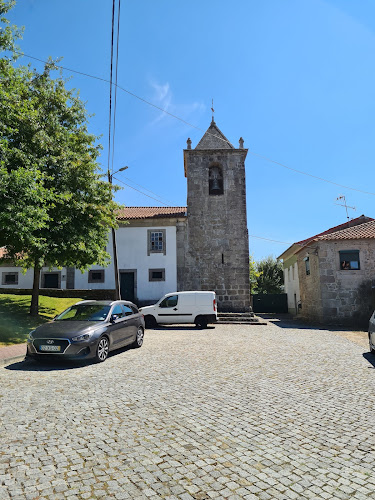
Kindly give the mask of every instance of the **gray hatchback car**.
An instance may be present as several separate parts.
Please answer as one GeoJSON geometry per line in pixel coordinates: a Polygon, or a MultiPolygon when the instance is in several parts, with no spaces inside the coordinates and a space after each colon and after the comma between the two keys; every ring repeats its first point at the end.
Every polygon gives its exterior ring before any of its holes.
{"type": "Polygon", "coordinates": [[[138,348],[143,344],[145,324],[143,316],[133,303],[125,301],[98,301],[88,300],[79,302],[65,310],[52,321],[42,325],[31,332],[27,340],[27,356],[40,359],[46,356],[52,356],[78,359],[95,358],[99,362],[104,362],[110,351],[129,345],[138,348]]]}

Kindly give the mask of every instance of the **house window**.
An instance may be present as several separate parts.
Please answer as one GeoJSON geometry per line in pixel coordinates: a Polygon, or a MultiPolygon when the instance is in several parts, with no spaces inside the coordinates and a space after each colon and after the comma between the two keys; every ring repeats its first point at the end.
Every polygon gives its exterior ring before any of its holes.
{"type": "Polygon", "coordinates": [[[152,253],[161,253],[166,254],[166,229],[158,229],[156,230],[148,230],[148,256],[152,253]]]}
{"type": "Polygon", "coordinates": [[[222,169],[218,166],[213,166],[209,168],[209,194],[212,195],[222,195],[223,193],[223,180],[222,169]]]}
{"type": "Polygon", "coordinates": [[[310,275],[310,264],[309,257],[305,257],[304,259],[305,265],[306,275],[310,275]]]}
{"type": "Polygon", "coordinates": [[[88,279],[88,283],[104,283],[105,278],[105,274],[104,270],[90,270],[89,272],[88,279]]]}
{"type": "Polygon", "coordinates": [[[340,269],[343,270],[360,270],[359,251],[357,250],[344,250],[346,251],[341,251],[339,252],[340,258],[340,269]]]}
{"type": "Polygon", "coordinates": [[[18,272],[3,272],[2,275],[2,285],[18,285],[18,272]]]}
{"type": "Polygon", "coordinates": [[[149,281],[165,281],[165,269],[149,269],[149,281]]]}

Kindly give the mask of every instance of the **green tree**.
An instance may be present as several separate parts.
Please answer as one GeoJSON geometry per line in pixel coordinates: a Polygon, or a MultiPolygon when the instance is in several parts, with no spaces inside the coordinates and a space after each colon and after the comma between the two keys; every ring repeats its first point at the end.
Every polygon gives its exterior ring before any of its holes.
{"type": "MultiPolygon", "coordinates": [[[[83,103],[75,90],[68,90],[62,76],[52,79],[51,74],[56,68],[52,60],[46,65],[42,74],[28,67],[14,67],[14,51],[15,41],[21,34],[2,17],[1,22],[6,26],[0,38],[0,118],[0,247],[5,246],[9,257],[25,269],[34,268],[33,292],[30,313],[38,315],[39,279],[42,266],[56,267],[73,266],[83,270],[95,263],[105,265],[109,259],[106,249],[110,227],[116,227],[115,212],[117,205],[112,200],[111,186],[101,178],[97,161],[100,148],[96,142],[98,138],[87,131],[88,116],[83,103]]],[[[0,1],[0,11],[1,17],[12,7],[14,2],[0,1]]]]}
{"type": "Polygon", "coordinates": [[[257,292],[257,279],[259,275],[258,271],[257,270],[257,266],[256,262],[253,257],[251,253],[249,257],[249,261],[250,289],[250,295],[258,293],[257,292]]]}
{"type": "Polygon", "coordinates": [[[283,292],[283,287],[284,279],[283,272],[282,263],[271,256],[268,257],[256,262],[256,283],[256,293],[261,294],[275,294],[283,292]]]}

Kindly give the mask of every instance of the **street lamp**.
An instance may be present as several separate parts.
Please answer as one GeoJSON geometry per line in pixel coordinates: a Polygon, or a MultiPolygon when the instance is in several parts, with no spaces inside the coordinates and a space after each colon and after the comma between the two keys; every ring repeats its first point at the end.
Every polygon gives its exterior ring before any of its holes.
{"type": "MultiPolygon", "coordinates": [[[[114,268],[115,280],[115,300],[121,300],[120,285],[119,274],[118,263],[117,252],[116,237],[115,230],[116,229],[112,228],[112,235],[113,257],[114,268]]],[[[111,193],[112,191],[112,183],[113,175],[119,172],[126,170],[129,166],[124,166],[117,171],[111,174],[108,168],[108,181],[111,187],[111,193]]]]}

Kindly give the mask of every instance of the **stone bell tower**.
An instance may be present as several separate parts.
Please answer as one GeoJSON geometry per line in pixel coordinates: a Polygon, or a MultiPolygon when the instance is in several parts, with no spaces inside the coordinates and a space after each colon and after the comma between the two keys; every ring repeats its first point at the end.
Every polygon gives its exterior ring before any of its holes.
{"type": "Polygon", "coordinates": [[[212,290],[216,292],[218,300],[218,310],[226,312],[250,312],[249,267],[249,253],[246,208],[245,161],[247,150],[243,148],[243,139],[239,139],[239,149],[234,148],[221,132],[213,119],[210,126],[195,148],[191,150],[191,140],[187,139],[187,147],[184,151],[184,167],[187,180],[187,223],[184,236],[184,258],[179,261],[178,272],[179,290],[212,290]]]}

